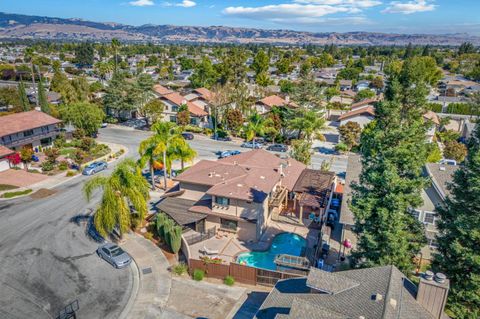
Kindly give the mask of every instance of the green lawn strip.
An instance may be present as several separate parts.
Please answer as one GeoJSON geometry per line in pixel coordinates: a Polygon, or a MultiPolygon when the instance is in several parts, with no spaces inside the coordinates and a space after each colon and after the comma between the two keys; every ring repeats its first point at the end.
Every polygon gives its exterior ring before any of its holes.
{"type": "Polygon", "coordinates": [[[23,195],[25,195],[29,194],[33,191],[30,189],[25,189],[27,190],[11,192],[7,192],[1,195],[2,198],[11,198],[23,195]]]}
{"type": "Polygon", "coordinates": [[[13,185],[5,184],[0,184],[0,191],[5,191],[15,189],[19,188],[18,187],[13,185]]]}

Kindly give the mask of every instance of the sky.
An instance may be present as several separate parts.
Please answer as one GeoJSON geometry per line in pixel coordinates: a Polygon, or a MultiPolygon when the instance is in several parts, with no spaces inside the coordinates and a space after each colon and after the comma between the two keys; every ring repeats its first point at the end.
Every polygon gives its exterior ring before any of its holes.
{"type": "Polygon", "coordinates": [[[365,31],[395,33],[467,33],[480,36],[480,0],[270,0],[0,0],[0,12],[67,18],[75,18],[103,22],[115,22],[133,25],[152,24],[161,24],[207,26],[215,25],[272,29],[286,29],[319,32],[338,32],[365,31]]]}

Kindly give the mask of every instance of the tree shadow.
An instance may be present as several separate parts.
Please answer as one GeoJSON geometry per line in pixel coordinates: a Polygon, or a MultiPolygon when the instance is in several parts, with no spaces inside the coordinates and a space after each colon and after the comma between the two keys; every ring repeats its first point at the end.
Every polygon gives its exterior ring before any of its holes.
{"type": "Polygon", "coordinates": [[[70,220],[70,222],[74,223],[78,226],[84,226],[85,228],[85,233],[86,237],[95,242],[100,243],[104,243],[106,239],[102,237],[98,232],[95,227],[94,222],[94,217],[93,210],[89,208],[88,213],[84,214],[80,214],[73,216],[70,220]]]}

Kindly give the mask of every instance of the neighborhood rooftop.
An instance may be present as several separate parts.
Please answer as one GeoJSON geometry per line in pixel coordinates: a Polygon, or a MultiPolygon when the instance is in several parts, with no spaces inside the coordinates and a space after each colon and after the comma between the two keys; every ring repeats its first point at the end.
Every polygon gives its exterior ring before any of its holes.
{"type": "Polygon", "coordinates": [[[61,121],[45,113],[37,111],[31,111],[27,112],[22,112],[4,116],[0,117],[0,136],[4,136],[29,130],[45,126],[61,123],[61,121]]]}

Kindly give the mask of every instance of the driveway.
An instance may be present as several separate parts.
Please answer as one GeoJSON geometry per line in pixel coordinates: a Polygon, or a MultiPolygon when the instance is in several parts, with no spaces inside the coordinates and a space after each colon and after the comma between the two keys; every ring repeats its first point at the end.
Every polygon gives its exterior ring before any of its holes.
{"type": "Polygon", "coordinates": [[[49,177],[38,173],[30,173],[24,170],[18,170],[10,169],[0,173],[0,184],[13,185],[19,187],[28,187],[32,185],[42,181],[49,177]]]}

